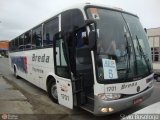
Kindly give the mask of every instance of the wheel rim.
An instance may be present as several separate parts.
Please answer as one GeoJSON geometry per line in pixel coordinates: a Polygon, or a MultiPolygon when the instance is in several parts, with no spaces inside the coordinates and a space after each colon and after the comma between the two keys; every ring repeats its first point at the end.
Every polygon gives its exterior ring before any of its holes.
{"type": "Polygon", "coordinates": [[[51,93],[54,98],[57,99],[58,99],[57,89],[56,85],[52,85],[51,89],[51,93]]]}

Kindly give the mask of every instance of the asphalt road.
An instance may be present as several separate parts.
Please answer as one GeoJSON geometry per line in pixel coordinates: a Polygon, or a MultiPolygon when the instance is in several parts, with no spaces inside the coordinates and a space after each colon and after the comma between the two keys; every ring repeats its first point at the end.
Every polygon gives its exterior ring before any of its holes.
{"type": "Polygon", "coordinates": [[[151,97],[147,100],[140,104],[141,105],[135,106],[130,108],[115,114],[106,116],[95,116],[79,108],[75,108],[74,110],[71,110],[67,108],[60,105],[58,105],[52,102],[48,97],[46,92],[42,90],[28,82],[23,79],[16,79],[13,75],[9,69],[9,62],[8,58],[0,58],[0,74],[2,74],[6,79],[7,77],[6,81],[8,82],[21,92],[22,92],[25,97],[27,98],[28,102],[32,105],[32,109],[34,113],[34,115],[25,115],[28,116],[36,116],[40,118],[38,119],[44,119],[44,116],[46,120],[49,119],[61,119],[65,120],[70,119],[75,120],[73,119],[80,120],[86,120],[90,119],[95,120],[105,120],[109,119],[116,120],[120,119],[121,114],[123,114],[127,115],[132,113],[147,106],[160,101],[160,82],[154,82],[154,91],[151,97]]]}

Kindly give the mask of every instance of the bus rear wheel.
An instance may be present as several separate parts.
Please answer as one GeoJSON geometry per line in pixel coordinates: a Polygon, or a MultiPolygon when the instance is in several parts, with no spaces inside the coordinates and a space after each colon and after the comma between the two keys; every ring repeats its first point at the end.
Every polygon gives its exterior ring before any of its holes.
{"type": "Polygon", "coordinates": [[[55,83],[54,79],[51,79],[48,84],[48,92],[49,96],[53,102],[58,103],[58,97],[57,90],[56,81],[55,83]]]}

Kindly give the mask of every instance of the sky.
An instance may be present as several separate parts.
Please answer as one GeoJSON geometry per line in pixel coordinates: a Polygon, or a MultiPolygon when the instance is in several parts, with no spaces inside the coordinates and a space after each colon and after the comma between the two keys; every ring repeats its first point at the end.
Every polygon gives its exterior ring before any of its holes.
{"type": "Polygon", "coordinates": [[[93,3],[97,3],[116,7],[121,8],[124,10],[138,15],[142,24],[144,28],[155,28],[160,27],[160,9],[159,4],[160,6],[160,0],[0,0],[0,40],[10,40],[14,38],[28,30],[47,19],[57,14],[57,12],[62,10],[70,6],[71,6],[75,5],[79,3],[84,3],[88,2],[93,3]]]}

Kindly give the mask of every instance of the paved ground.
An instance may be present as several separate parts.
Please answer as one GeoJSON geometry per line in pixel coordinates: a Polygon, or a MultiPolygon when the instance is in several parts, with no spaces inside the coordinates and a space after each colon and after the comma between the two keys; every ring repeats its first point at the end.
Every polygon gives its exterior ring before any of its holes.
{"type": "MultiPolygon", "coordinates": [[[[28,102],[26,97],[18,90],[10,84],[4,80],[3,76],[1,74],[0,76],[0,114],[4,115],[5,114],[33,114],[32,107],[32,105],[28,102]]],[[[15,115],[14,117],[16,117],[15,115]]]]}
{"type": "Polygon", "coordinates": [[[28,102],[26,97],[19,91],[4,80],[2,76],[0,76],[0,103],[0,114],[6,113],[19,114],[33,114],[32,107],[30,103],[28,102]]]}

